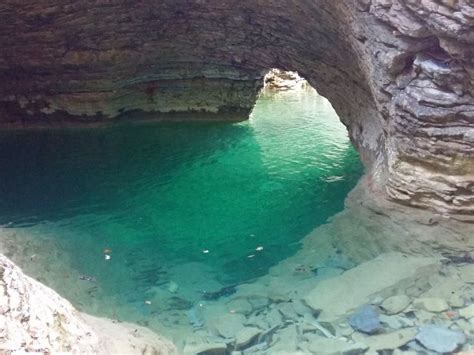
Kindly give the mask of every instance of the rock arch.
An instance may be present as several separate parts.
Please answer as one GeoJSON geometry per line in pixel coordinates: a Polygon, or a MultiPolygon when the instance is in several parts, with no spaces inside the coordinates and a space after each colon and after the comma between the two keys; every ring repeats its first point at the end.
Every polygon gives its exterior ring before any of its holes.
{"type": "Polygon", "coordinates": [[[167,113],[167,119],[181,118],[191,111],[201,112],[208,118],[245,119],[253,107],[265,70],[275,67],[301,72],[318,91],[329,99],[341,118],[368,168],[368,178],[374,191],[398,202],[430,209],[464,219],[474,214],[474,6],[470,0],[280,0],[196,0],[128,1],[91,0],[78,2],[70,0],[34,1],[5,0],[0,6],[0,40],[2,47],[0,58],[0,121],[2,125],[108,121],[125,112],[146,111],[167,113]]]}

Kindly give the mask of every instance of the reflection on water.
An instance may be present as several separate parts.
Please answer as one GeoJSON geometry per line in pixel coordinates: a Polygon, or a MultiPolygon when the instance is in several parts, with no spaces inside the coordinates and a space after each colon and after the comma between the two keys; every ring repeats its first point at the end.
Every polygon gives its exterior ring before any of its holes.
{"type": "MultiPolygon", "coordinates": [[[[0,224],[15,232],[18,239],[25,243],[23,255],[35,254],[37,265],[43,263],[54,276],[44,280],[80,307],[93,312],[150,323],[171,310],[187,310],[185,324],[200,322],[194,306],[201,301],[211,301],[234,293],[236,285],[265,274],[269,268],[298,250],[300,240],[313,229],[342,209],[345,196],[356,183],[362,172],[361,164],[330,104],[313,91],[299,91],[275,95],[266,94],[261,97],[249,121],[236,124],[212,123],[153,124],[99,129],[7,132],[0,134],[0,224]]],[[[172,317],[168,319],[160,318],[161,323],[172,324],[172,317]]]]}

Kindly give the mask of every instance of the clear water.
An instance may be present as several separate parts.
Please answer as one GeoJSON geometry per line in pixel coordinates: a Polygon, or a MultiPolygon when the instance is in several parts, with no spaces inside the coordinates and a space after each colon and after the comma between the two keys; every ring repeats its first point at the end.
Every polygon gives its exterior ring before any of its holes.
{"type": "MultiPolygon", "coordinates": [[[[0,133],[0,225],[55,242],[62,252],[55,254],[54,263],[66,262],[80,274],[94,277],[102,300],[141,305],[151,287],[165,287],[172,281],[179,285],[183,298],[192,302],[200,292],[212,292],[224,286],[251,280],[266,273],[271,266],[294,253],[305,235],[343,208],[344,198],[362,174],[362,167],[342,125],[329,103],[312,90],[275,94],[265,93],[258,102],[249,121],[235,124],[211,123],[142,124],[95,129],[12,131],[0,133]],[[105,260],[104,249],[112,257],[105,260]]],[[[60,293],[67,294],[68,284],[59,282],[56,287],[60,293]]],[[[78,305],[82,302],[71,295],[70,300],[78,305]]]]}

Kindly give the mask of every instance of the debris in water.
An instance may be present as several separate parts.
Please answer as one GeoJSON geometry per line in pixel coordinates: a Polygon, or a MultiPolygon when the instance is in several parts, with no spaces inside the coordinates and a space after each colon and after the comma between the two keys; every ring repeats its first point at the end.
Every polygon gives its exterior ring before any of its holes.
{"type": "Polygon", "coordinates": [[[203,251],[204,254],[208,254],[209,252],[210,251],[206,249],[204,250],[203,251]]]}
{"type": "Polygon", "coordinates": [[[264,249],[263,246],[258,246],[256,249],[256,251],[262,251],[264,249]]]}
{"type": "Polygon", "coordinates": [[[111,256],[107,254],[105,256],[105,260],[110,260],[111,258],[111,256]]]}
{"type": "Polygon", "coordinates": [[[151,305],[152,302],[149,300],[145,300],[145,304],[150,305],[151,305]]]}
{"type": "Polygon", "coordinates": [[[248,258],[252,258],[256,256],[253,254],[247,256],[248,258]]]}
{"type": "Polygon", "coordinates": [[[105,248],[103,251],[104,254],[111,254],[112,252],[112,250],[108,248],[105,248]]]}

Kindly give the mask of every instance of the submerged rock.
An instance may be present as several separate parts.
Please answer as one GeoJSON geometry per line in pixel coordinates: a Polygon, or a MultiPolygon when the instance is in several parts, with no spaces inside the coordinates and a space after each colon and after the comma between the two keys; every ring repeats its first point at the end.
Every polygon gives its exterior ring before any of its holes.
{"type": "Polygon", "coordinates": [[[442,312],[448,309],[449,308],[447,303],[445,300],[438,298],[430,298],[426,297],[424,298],[420,298],[415,300],[413,303],[414,306],[422,309],[426,311],[431,312],[437,313],[442,312]]]}
{"type": "Polygon", "coordinates": [[[451,352],[455,350],[461,345],[465,343],[466,339],[465,335],[462,332],[454,331],[442,326],[430,325],[421,327],[420,332],[416,335],[416,339],[427,349],[441,353],[446,353],[451,352]]]}
{"type": "Polygon", "coordinates": [[[305,296],[304,300],[314,311],[319,312],[319,320],[332,320],[346,315],[353,310],[365,304],[369,303],[372,295],[386,292],[387,294],[391,294],[391,289],[396,289],[398,284],[409,282],[421,277],[436,268],[438,263],[437,259],[432,258],[414,257],[409,257],[399,253],[394,252],[382,254],[376,258],[347,271],[341,275],[330,279],[324,280],[317,284],[316,287],[305,296]]]}
{"type": "Polygon", "coordinates": [[[415,328],[406,328],[393,332],[385,334],[370,336],[363,340],[362,342],[369,346],[369,350],[372,351],[393,350],[403,346],[415,338],[417,332],[415,328]]]}
{"type": "Polygon", "coordinates": [[[258,328],[254,327],[246,327],[237,332],[235,339],[236,337],[235,344],[236,349],[240,349],[247,346],[248,345],[258,337],[262,332],[262,330],[258,328]]]}
{"type": "Polygon", "coordinates": [[[327,338],[314,335],[311,336],[308,348],[313,354],[338,355],[361,354],[368,349],[368,346],[364,344],[359,342],[351,343],[340,339],[332,338],[327,338]]]}
{"type": "Polygon", "coordinates": [[[474,318],[474,304],[471,304],[471,305],[465,308],[459,310],[459,315],[464,318],[470,320],[468,319],[474,318]]]}
{"type": "Polygon", "coordinates": [[[399,313],[405,309],[409,304],[410,303],[410,299],[408,296],[404,295],[398,295],[387,298],[381,305],[381,307],[387,314],[391,315],[399,313]]]}
{"type": "Polygon", "coordinates": [[[350,317],[348,321],[351,326],[356,330],[366,333],[371,334],[376,332],[381,329],[381,325],[378,313],[373,306],[365,305],[360,308],[350,317]]]}

